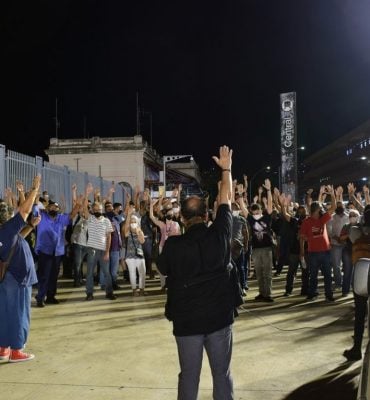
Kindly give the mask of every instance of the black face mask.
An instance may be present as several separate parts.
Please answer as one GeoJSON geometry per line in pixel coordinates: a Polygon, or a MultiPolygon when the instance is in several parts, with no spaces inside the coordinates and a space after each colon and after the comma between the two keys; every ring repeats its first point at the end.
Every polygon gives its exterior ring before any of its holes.
{"type": "Polygon", "coordinates": [[[93,214],[96,218],[100,218],[102,215],[102,213],[100,212],[94,212],[93,214]]]}
{"type": "Polygon", "coordinates": [[[118,215],[121,215],[123,212],[123,210],[119,210],[118,213],[118,215]]]}
{"type": "Polygon", "coordinates": [[[52,217],[54,217],[59,213],[55,210],[51,210],[49,212],[48,210],[48,214],[52,217]]]}
{"type": "Polygon", "coordinates": [[[110,212],[106,212],[106,216],[112,218],[115,216],[114,212],[112,211],[108,211],[110,212]]]}

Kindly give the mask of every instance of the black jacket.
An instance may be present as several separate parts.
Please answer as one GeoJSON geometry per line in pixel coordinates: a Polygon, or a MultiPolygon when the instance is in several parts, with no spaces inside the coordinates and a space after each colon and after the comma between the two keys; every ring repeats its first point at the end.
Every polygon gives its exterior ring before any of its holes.
{"type": "Polygon", "coordinates": [[[232,323],[234,319],[234,312],[237,305],[236,287],[234,275],[229,272],[230,258],[230,245],[232,226],[232,213],[227,205],[221,205],[218,209],[216,218],[212,225],[208,228],[202,223],[191,226],[184,235],[171,237],[167,239],[161,255],[158,260],[158,267],[161,273],[167,276],[167,284],[168,290],[167,294],[166,313],[167,318],[173,321],[173,333],[177,336],[185,336],[199,334],[208,334],[220,329],[232,323]]]}

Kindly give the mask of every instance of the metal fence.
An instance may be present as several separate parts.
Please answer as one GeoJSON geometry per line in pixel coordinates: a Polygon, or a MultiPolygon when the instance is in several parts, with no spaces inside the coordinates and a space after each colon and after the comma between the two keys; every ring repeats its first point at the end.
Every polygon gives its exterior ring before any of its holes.
{"type": "MultiPolygon", "coordinates": [[[[102,196],[106,196],[113,185],[114,191],[112,198],[113,202],[125,203],[126,191],[130,191],[131,189],[120,184],[111,182],[89,174],[72,170],[65,166],[54,165],[44,160],[39,156],[33,157],[12,151],[6,149],[4,145],[0,144],[0,198],[4,197],[5,188],[11,188],[14,193],[16,193],[16,181],[19,180],[24,184],[25,190],[31,187],[34,176],[40,174],[42,178],[42,191],[48,191],[50,199],[59,203],[65,204],[65,211],[70,212],[72,207],[72,203],[71,199],[72,195],[71,190],[73,184],[77,184],[77,194],[83,194],[86,186],[89,181],[95,188],[99,188],[102,196]]],[[[93,200],[93,194],[90,199],[93,200]]]]}

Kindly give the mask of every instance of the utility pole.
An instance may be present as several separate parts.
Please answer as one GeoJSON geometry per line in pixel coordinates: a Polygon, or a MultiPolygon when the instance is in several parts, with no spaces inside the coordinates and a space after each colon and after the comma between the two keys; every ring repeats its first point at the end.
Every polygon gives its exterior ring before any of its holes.
{"type": "Polygon", "coordinates": [[[137,90],[136,95],[136,135],[140,135],[140,116],[139,99],[139,93],[137,90]]]}
{"type": "Polygon", "coordinates": [[[59,126],[58,113],[58,100],[56,97],[55,102],[55,136],[58,140],[58,131],[60,124],[59,126]]]}

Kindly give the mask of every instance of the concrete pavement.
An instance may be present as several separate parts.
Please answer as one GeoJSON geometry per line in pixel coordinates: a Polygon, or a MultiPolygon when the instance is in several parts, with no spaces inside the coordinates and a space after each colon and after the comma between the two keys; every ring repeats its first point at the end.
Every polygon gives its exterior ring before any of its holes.
{"type": "MultiPolygon", "coordinates": [[[[178,364],[175,342],[171,330],[171,324],[163,317],[164,295],[159,293],[159,280],[147,281],[148,296],[132,298],[128,283],[121,284],[124,289],[116,292],[119,297],[114,301],[104,299],[104,293],[97,288],[94,301],[86,303],[84,288],[73,288],[70,280],[61,279],[58,293],[59,305],[48,305],[43,309],[32,307],[31,330],[27,350],[36,354],[35,360],[16,364],[0,363],[0,400],[92,400],[109,399],[168,400],[176,399],[178,364]]],[[[251,281],[247,299],[234,325],[234,343],[232,367],[236,400],[254,400],[355,399],[361,362],[347,364],[341,354],[345,348],[350,347],[353,323],[353,297],[342,298],[339,293],[335,293],[336,303],[325,303],[323,293],[316,302],[308,302],[299,295],[298,281],[293,297],[283,298],[285,274],[274,278],[273,288],[275,300],[273,304],[253,302],[256,292],[256,281],[251,281]]],[[[203,365],[199,395],[200,400],[212,399],[212,381],[207,359],[205,355],[203,365]]]]}

